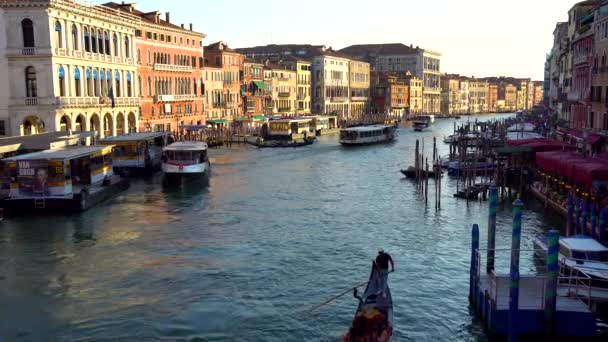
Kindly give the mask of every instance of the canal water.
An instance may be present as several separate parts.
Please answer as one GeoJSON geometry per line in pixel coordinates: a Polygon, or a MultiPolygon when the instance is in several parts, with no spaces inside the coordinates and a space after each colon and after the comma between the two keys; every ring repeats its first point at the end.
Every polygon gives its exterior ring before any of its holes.
{"type": "MultiPolygon", "coordinates": [[[[452,197],[457,183],[448,177],[443,177],[441,211],[433,210],[434,190],[429,191],[430,202],[427,206],[411,181],[403,179],[398,170],[413,164],[415,140],[424,138],[426,154],[431,154],[432,136],[437,137],[441,155],[448,154],[442,138],[452,132],[453,120],[439,120],[426,132],[418,133],[406,128],[400,129],[397,143],[357,148],[341,148],[337,136],[323,137],[314,145],[298,149],[254,149],[244,146],[212,151],[212,176],[208,186],[191,182],[178,189],[162,185],[161,177],[134,181],[128,192],[81,215],[15,218],[0,223],[0,337],[1,341],[122,339],[127,340],[259,341],[338,341],[348,328],[358,302],[349,294],[311,313],[310,308],[367,279],[376,250],[382,246],[395,260],[396,272],[389,277],[394,297],[395,341],[486,341],[484,330],[470,312],[467,299],[471,224],[480,223],[482,248],[486,240],[487,203],[469,203],[452,197]]],[[[561,219],[545,215],[540,207],[527,202],[524,214],[522,249],[532,249],[532,238],[552,228],[564,228],[561,219]]],[[[497,248],[510,247],[511,207],[507,202],[498,208],[497,248]]],[[[522,255],[522,269],[534,269],[531,253],[522,255]]],[[[499,253],[497,263],[506,266],[508,255],[499,253]]],[[[480,121],[494,116],[481,116],[480,121]]]]}

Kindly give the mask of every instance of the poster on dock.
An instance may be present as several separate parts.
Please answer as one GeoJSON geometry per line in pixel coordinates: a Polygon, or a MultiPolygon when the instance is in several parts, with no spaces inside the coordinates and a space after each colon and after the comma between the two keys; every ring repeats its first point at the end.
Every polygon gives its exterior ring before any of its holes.
{"type": "Polygon", "coordinates": [[[49,194],[48,183],[49,174],[48,171],[48,164],[46,160],[29,160],[27,161],[18,161],[17,170],[19,189],[21,195],[30,196],[45,196],[49,194]]]}

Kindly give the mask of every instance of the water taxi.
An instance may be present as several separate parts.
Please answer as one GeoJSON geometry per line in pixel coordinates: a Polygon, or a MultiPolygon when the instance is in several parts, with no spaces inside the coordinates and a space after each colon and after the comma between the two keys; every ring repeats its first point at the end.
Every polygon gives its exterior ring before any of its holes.
{"type": "Polygon", "coordinates": [[[366,288],[362,296],[358,296],[355,287],[354,294],[355,298],[359,299],[359,304],[351,327],[342,341],[349,342],[364,341],[387,342],[391,341],[393,330],[393,305],[391,293],[386,277],[382,277],[376,264],[374,262],[366,288]]]}
{"type": "Polygon", "coordinates": [[[83,211],[96,204],[127,188],[129,184],[127,180],[114,175],[112,167],[112,146],[77,146],[46,150],[2,159],[9,169],[11,174],[9,195],[4,203],[10,212],[38,210],[60,210],[83,211]]]}
{"type": "MultiPolygon", "coordinates": [[[[577,235],[569,237],[559,237],[559,254],[558,259],[564,273],[574,276],[588,276],[592,282],[592,286],[604,288],[608,288],[608,248],[604,246],[596,240],[591,237],[584,235],[577,235]]],[[[542,259],[546,258],[547,249],[546,238],[540,238],[538,237],[533,240],[535,254],[542,259]]]]}
{"type": "Polygon", "coordinates": [[[99,141],[100,145],[110,145],[114,146],[113,154],[114,170],[118,173],[128,172],[131,174],[152,174],[161,169],[161,162],[162,150],[168,143],[170,132],[142,132],[116,136],[106,138],[99,141]]]}
{"type": "Polygon", "coordinates": [[[210,173],[210,163],[208,157],[208,145],[204,142],[186,141],[176,142],[164,148],[162,155],[162,171],[167,178],[179,178],[186,176],[208,177],[210,173]]]}
{"type": "Polygon", "coordinates": [[[342,145],[353,146],[371,144],[389,142],[393,141],[396,137],[396,129],[394,126],[384,125],[372,125],[368,126],[361,126],[341,129],[340,134],[340,142],[342,145]]]}

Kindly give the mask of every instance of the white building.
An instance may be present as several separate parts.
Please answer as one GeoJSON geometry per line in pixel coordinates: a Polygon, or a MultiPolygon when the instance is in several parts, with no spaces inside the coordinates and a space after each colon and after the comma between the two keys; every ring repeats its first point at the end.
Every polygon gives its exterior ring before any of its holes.
{"type": "Polygon", "coordinates": [[[343,120],[349,118],[349,64],[350,60],[344,56],[331,50],[323,49],[318,52],[313,58],[312,67],[312,72],[313,86],[312,95],[313,109],[315,113],[333,114],[337,115],[343,120]]]}
{"type": "Polygon", "coordinates": [[[64,0],[42,1],[17,0],[0,2],[0,128],[4,125],[3,135],[27,135],[45,131],[72,130],[96,130],[100,138],[137,130],[139,115],[139,96],[134,41],[139,18],[106,7],[85,5],[79,1],[64,0]]]}
{"type": "Polygon", "coordinates": [[[375,71],[384,72],[411,72],[422,80],[423,84],[423,107],[422,111],[426,113],[440,113],[441,109],[441,79],[440,62],[441,54],[436,52],[398,43],[396,44],[373,44],[353,45],[340,50],[339,52],[369,62],[375,71]]]}

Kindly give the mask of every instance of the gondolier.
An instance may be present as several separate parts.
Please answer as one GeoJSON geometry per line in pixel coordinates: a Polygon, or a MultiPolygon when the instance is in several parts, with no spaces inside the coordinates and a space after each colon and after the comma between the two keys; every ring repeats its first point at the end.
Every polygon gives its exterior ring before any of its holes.
{"type": "Polygon", "coordinates": [[[377,257],[376,258],[376,264],[380,271],[381,276],[384,283],[386,283],[387,277],[388,279],[389,267],[389,262],[391,267],[390,273],[394,271],[394,263],[392,257],[381,248],[379,248],[377,257]]]}

